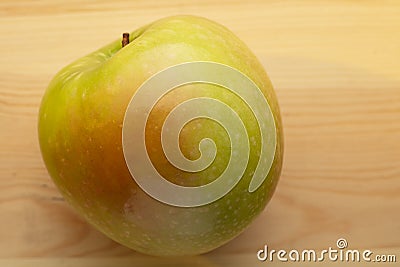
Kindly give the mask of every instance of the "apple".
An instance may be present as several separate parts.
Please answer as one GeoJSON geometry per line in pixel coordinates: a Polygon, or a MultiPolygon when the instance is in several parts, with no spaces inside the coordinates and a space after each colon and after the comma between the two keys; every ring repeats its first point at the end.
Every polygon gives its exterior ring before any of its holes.
{"type": "Polygon", "coordinates": [[[208,19],[192,16],[174,16],[159,20],[124,35],[123,40],[117,40],[63,68],[51,81],[43,97],[40,109],[38,126],[40,147],[47,170],[64,197],[89,223],[112,239],[139,252],[154,255],[193,255],[208,252],[224,244],[238,235],[260,214],[274,193],[281,171],[283,156],[283,138],[280,111],[273,88],[263,67],[246,45],[228,29],[208,19]],[[153,80],[158,79],[158,86],[170,86],[159,98],[153,80]],[[138,178],[148,166],[154,168],[143,177],[138,178]],[[172,88],[168,83],[169,79],[181,82],[172,88]],[[207,80],[209,76],[227,85],[207,80]],[[173,163],[174,160],[182,160],[185,166],[173,163]],[[149,98],[156,99],[149,108],[149,98]],[[226,183],[218,182],[223,175],[226,183]],[[184,118],[193,114],[193,119],[184,118]],[[166,120],[171,123],[165,128],[166,120]]]}

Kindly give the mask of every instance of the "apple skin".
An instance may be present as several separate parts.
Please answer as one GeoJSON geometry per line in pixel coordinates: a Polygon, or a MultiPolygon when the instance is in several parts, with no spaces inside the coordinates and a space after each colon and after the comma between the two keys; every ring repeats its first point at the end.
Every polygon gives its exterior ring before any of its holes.
{"type": "Polygon", "coordinates": [[[130,43],[121,49],[121,40],[117,40],[102,48],[78,60],[61,70],[50,83],[41,102],[38,127],[40,147],[44,161],[50,175],[66,200],[91,224],[110,238],[137,251],[147,254],[168,256],[201,254],[217,248],[240,234],[264,208],[274,192],[281,172],[283,156],[283,138],[280,112],[273,88],[262,66],[246,45],[225,27],[204,18],[192,16],[175,16],[159,20],[130,33],[130,43]],[[201,138],[208,137],[214,140],[218,148],[218,153],[213,166],[197,174],[180,173],[168,163],[160,148],[160,126],[170,110],[177,104],[186,99],[205,95],[225,102],[234,108],[245,123],[249,136],[259,140],[251,143],[250,159],[244,176],[234,189],[222,198],[205,206],[185,208],[172,206],[159,202],[143,192],[131,176],[125,161],[122,148],[122,124],[129,101],[141,84],[152,75],[170,66],[189,61],[212,61],[228,65],[241,71],[253,80],[261,90],[269,104],[275,120],[277,140],[273,164],[263,184],[253,193],[248,192],[248,186],[258,159],[257,152],[260,146],[257,124],[248,107],[232,94],[213,85],[197,84],[184,86],[166,95],[150,115],[146,131],[146,146],[155,153],[149,155],[156,166],[170,181],[187,186],[194,186],[210,182],[221,173],[229,157],[229,140],[218,124],[205,120],[200,123],[188,123],[182,132],[180,138],[182,153],[189,158],[196,158],[200,154],[197,147],[201,138]]]}

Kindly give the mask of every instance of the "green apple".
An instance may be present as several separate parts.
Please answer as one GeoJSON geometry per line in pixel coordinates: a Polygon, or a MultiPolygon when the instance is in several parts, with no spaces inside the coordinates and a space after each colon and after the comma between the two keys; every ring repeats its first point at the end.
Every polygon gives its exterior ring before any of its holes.
{"type": "MultiPolygon", "coordinates": [[[[283,136],[279,107],[271,84],[261,64],[244,43],[225,27],[206,19],[193,16],[175,16],[159,20],[130,33],[129,44],[125,35],[122,47],[121,40],[117,40],[65,67],[52,80],[42,100],[39,116],[39,140],[44,161],[50,175],[66,200],[91,224],[114,240],[139,252],[154,255],[191,255],[205,253],[222,245],[240,234],[264,208],[274,192],[281,172],[283,152],[283,136]],[[128,164],[141,168],[139,161],[129,162],[123,142],[124,127],[129,121],[127,110],[141,86],[152,77],[166,69],[186,62],[213,62],[236,70],[251,80],[259,90],[258,101],[265,100],[269,109],[259,108],[260,114],[271,112],[272,123],[265,125],[254,112],[250,102],[244,101],[240,95],[217,84],[196,82],[179,85],[158,99],[147,116],[143,141],[132,135],[132,142],[144,142],[149,159],[159,174],[171,183],[187,188],[197,188],[217,181],[231,162],[246,163],[233,188],[213,201],[195,205],[174,205],[156,198],[143,189],[135,178],[128,164]],[[198,117],[187,122],[179,132],[178,148],[188,161],[195,161],[202,157],[201,143],[207,138],[214,141],[216,152],[209,165],[197,171],[182,170],[171,162],[164,150],[165,146],[162,139],[164,121],[171,119],[169,115],[180,103],[197,98],[215,99],[234,110],[244,127],[248,140],[239,139],[240,143],[248,144],[249,151],[239,150],[233,153],[232,136],[220,122],[207,118],[198,117]],[[261,136],[274,136],[273,146],[269,148],[270,163],[260,184],[253,190],[248,189],[257,167],[266,165],[260,159],[266,140],[261,136]]],[[[135,131],[136,124],[132,122],[129,126],[135,131]]],[[[151,88],[147,88],[144,94],[153,92],[151,88]]]]}

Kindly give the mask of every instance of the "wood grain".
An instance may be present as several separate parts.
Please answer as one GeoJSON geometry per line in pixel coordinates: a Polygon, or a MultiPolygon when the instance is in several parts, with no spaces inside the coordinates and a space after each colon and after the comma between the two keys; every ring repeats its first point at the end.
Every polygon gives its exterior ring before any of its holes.
{"type": "Polygon", "coordinates": [[[351,248],[374,249],[379,252],[396,254],[400,262],[400,1],[388,1],[295,1],[185,1],[173,0],[163,3],[154,0],[138,1],[71,1],[64,3],[57,1],[3,1],[0,6],[0,266],[104,266],[121,261],[119,266],[160,266],[176,266],[190,263],[195,266],[226,266],[229,259],[234,259],[235,266],[256,266],[255,253],[266,244],[275,249],[322,249],[333,246],[339,237],[346,238],[351,248]],[[41,158],[37,138],[37,115],[41,97],[50,79],[61,67],[118,37],[125,32],[164,16],[183,13],[204,16],[224,24],[244,40],[264,64],[276,89],[282,112],[285,132],[285,159],[282,177],[275,196],[260,217],[240,236],[221,248],[204,256],[172,262],[145,257],[119,245],[105,237],[87,224],[65,203],[48,176],[41,158]]]}

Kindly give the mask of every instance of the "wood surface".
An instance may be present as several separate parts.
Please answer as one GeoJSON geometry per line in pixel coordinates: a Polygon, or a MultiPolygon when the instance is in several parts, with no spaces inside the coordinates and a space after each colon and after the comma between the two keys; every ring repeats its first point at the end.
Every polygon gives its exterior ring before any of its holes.
{"type": "Polygon", "coordinates": [[[15,1],[1,0],[0,8],[0,266],[276,266],[288,266],[286,263],[259,263],[255,253],[266,244],[273,249],[322,249],[334,247],[338,238],[346,238],[351,249],[370,249],[377,253],[397,255],[397,263],[387,264],[395,267],[400,261],[400,1],[217,1],[213,0],[125,1],[15,1]],[[53,184],[44,166],[39,150],[37,132],[37,117],[40,100],[50,80],[61,67],[119,37],[122,32],[129,31],[159,18],[175,14],[192,14],[208,17],[230,28],[250,47],[263,63],[275,87],[283,116],[285,140],[285,156],[283,172],[276,193],[266,209],[243,234],[226,245],[208,254],[192,258],[161,259],[144,256],[115,243],[88,225],[65,202],[53,184]]]}

